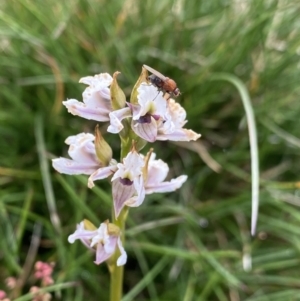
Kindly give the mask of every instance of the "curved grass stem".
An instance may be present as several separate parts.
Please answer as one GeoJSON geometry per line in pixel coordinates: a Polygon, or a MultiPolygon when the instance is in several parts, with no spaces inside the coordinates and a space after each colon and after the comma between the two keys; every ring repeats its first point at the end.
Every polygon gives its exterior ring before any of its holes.
{"type": "Polygon", "coordinates": [[[244,84],[240,79],[233,75],[224,73],[217,73],[212,76],[211,80],[222,80],[227,81],[234,85],[237,89],[241,97],[245,112],[248,126],[250,147],[251,159],[251,167],[252,189],[252,203],[251,226],[251,233],[253,236],[255,235],[258,216],[259,204],[259,171],[258,150],[257,135],[255,118],[249,94],[247,89],[244,84]]]}

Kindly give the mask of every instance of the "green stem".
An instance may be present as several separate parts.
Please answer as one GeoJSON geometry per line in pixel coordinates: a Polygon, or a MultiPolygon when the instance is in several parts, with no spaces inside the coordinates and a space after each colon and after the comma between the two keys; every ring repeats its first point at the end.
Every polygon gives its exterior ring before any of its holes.
{"type": "MultiPolygon", "coordinates": [[[[112,264],[109,265],[111,281],[110,282],[110,301],[120,301],[122,297],[123,280],[124,270],[124,266],[118,266],[116,265],[117,259],[120,255],[120,254],[119,250],[117,250],[114,255],[112,259],[112,264]]],[[[124,207],[119,216],[117,220],[114,215],[114,211],[113,209],[112,217],[113,223],[119,227],[121,231],[121,239],[124,246],[125,242],[125,234],[124,236],[125,228],[125,223],[128,212],[128,207],[124,207]]]]}
{"type": "Polygon", "coordinates": [[[125,266],[121,266],[119,267],[115,265],[111,273],[110,290],[110,301],[120,301],[122,296],[123,281],[124,267],[125,266]]]}
{"type": "MultiPolygon", "coordinates": [[[[120,252],[118,249],[111,258],[108,263],[110,274],[110,301],[120,301],[122,297],[123,288],[123,284],[124,266],[118,266],[116,265],[118,257],[120,256],[120,252]]],[[[120,134],[121,140],[121,156],[120,163],[125,158],[130,151],[132,146],[132,142],[130,138],[130,133],[128,133],[128,129],[130,129],[130,124],[128,120],[124,120],[124,128],[122,136],[120,134]]],[[[121,232],[121,240],[124,247],[125,245],[125,224],[128,213],[128,208],[129,207],[125,206],[120,213],[117,219],[116,219],[113,207],[112,212],[112,223],[119,227],[121,232]]]]}

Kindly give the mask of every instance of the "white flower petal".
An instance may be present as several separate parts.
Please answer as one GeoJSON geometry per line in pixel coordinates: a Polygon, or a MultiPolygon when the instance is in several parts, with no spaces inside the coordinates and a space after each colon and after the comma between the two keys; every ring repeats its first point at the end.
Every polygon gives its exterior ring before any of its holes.
{"type": "Polygon", "coordinates": [[[157,135],[156,140],[165,141],[165,140],[176,141],[194,141],[200,138],[201,136],[201,135],[191,130],[185,129],[176,129],[171,133],[164,133],[159,130],[157,135]]]}
{"type": "Polygon", "coordinates": [[[110,124],[107,130],[108,132],[113,133],[119,133],[123,128],[122,121],[124,118],[131,117],[131,113],[130,108],[126,108],[128,107],[118,110],[114,111],[109,114],[110,122],[110,124]]]}
{"type": "Polygon", "coordinates": [[[79,134],[70,136],[64,140],[67,145],[78,144],[81,142],[79,141],[84,141],[82,140],[89,142],[89,141],[92,142],[95,140],[95,136],[93,134],[87,133],[81,133],[79,134]]]}
{"type": "Polygon", "coordinates": [[[63,105],[65,105],[68,110],[68,112],[76,116],[80,116],[81,117],[89,120],[93,120],[102,122],[110,120],[109,119],[109,113],[110,111],[105,107],[96,107],[98,108],[93,107],[89,107],[88,105],[78,101],[75,99],[70,99],[66,101],[63,101],[63,105]]]}
{"type": "Polygon", "coordinates": [[[166,103],[166,101],[163,97],[163,93],[162,92],[157,90],[157,88],[152,85],[142,84],[141,84],[137,90],[138,92],[138,103],[142,106],[140,107],[146,106],[149,101],[154,101],[158,103],[162,103],[162,104],[166,103]]]}
{"type": "Polygon", "coordinates": [[[135,104],[127,103],[127,104],[129,107],[131,111],[133,120],[138,120],[141,116],[142,112],[141,110],[141,106],[139,104],[135,104]]]}
{"type": "Polygon", "coordinates": [[[128,153],[128,154],[124,159],[124,163],[118,163],[117,166],[118,169],[112,178],[112,182],[113,181],[118,178],[127,179],[133,181],[135,177],[141,176],[142,172],[142,168],[145,164],[143,157],[136,152],[134,151],[133,151],[128,153]]]}
{"type": "Polygon", "coordinates": [[[81,222],[77,227],[76,231],[73,234],[69,235],[68,240],[69,243],[74,243],[76,239],[84,240],[91,239],[96,235],[97,231],[95,229],[94,231],[86,230],[84,228],[84,222],[81,222]]]}
{"type": "Polygon", "coordinates": [[[108,113],[112,111],[112,109],[110,97],[110,89],[106,87],[102,88],[100,89],[102,90],[97,90],[97,88],[89,87],[88,86],[82,94],[84,105],[85,103],[87,107],[96,109],[100,109],[104,112],[108,113]]]}
{"type": "Polygon", "coordinates": [[[120,266],[126,264],[127,260],[127,254],[122,244],[122,242],[120,238],[121,237],[118,237],[117,244],[121,254],[120,256],[117,260],[117,266],[120,266]]]}
{"type": "Polygon", "coordinates": [[[168,102],[168,114],[172,115],[171,116],[171,118],[177,128],[182,128],[186,123],[186,112],[184,108],[177,102],[173,99],[169,99],[168,102]]]}
{"type": "Polygon", "coordinates": [[[96,231],[96,233],[91,242],[91,247],[95,246],[97,243],[101,243],[104,242],[105,239],[109,238],[107,227],[107,224],[105,223],[101,223],[99,227],[96,231]]]}
{"type": "Polygon", "coordinates": [[[105,252],[109,254],[113,254],[115,251],[117,243],[118,237],[114,236],[110,236],[106,243],[104,245],[105,252]]]}
{"type": "Polygon", "coordinates": [[[155,156],[155,154],[152,154],[148,164],[148,169],[147,182],[146,180],[147,185],[149,185],[162,182],[166,178],[169,171],[169,167],[168,166],[165,162],[160,159],[158,160],[154,160],[155,156]]]}
{"type": "Polygon", "coordinates": [[[84,77],[79,80],[79,83],[83,83],[90,86],[96,87],[100,86],[107,87],[111,85],[113,79],[110,74],[106,73],[103,73],[92,76],[88,76],[84,77]]]}
{"type": "Polygon", "coordinates": [[[130,207],[136,207],[140,206],[143,202],[145,198],[145,190],[143,178],[141,175],[139,178],[137,178],[134,180],[135,194],[134,196],[125,201],[125,204],[130,207]]]}
{"type": "Polygon", "coordinates": [[[165,99],[163,97],[163,93],[158,91],[157,88],[156,88],[152,85],[141,84],[138,89],[138,103],[140,107],[138,114],[136,109],[134,112],[135,114],[133,118],[134,120],[138,120],[140,117],[145,115],[148,113],[152,115],[154,115],[162,117],[166,114],[167,107],[167,103],[165,99]]]}
{"type": "Polygon", "coordinates": [[[154,142],[157,138],[158,129],[157,127],[157,123],[153,117],[151,117],[151,123],[140,123],[136,121],[132,121],[132,128],[135,133],[140,137],[149,142],[154,142]]]}
{"type": "Polygon", "coordinates": [[[88,180],[88,187],[90,188],[94,187],[94,181],[101,179],[107,178],[108,177],[114,173],[117,169],[117,166],[115,165],[110,165],[112,166],[103,167],[98,169],[94,172],[91,175],[88,180]]]}
{"type": "Polygon", "coordinates": [[[146,189],[146,194],[159,193],[171,192],[176,190],[180,188],[185,181],[187,180],[187,176],[186,175],[182,175],[168,182],[163,182],[150,185],[147,185],[146,183],[145,191],[146,189]]]}
{"type": "Polygon", "coordinates": [[[107,260],[112,254],[108,253],[106,253],[104,248],[102,244],[100,243],[97,244],[96,255],[96,260],[93,262],[98,265],[107,260]]]}
{"type": "Polygon", "coordinates": [[[100,164],[98,160],[96,155],[95,146],[93,142],[95,138],[93,134],[90,134],[83,133],[73,136],[69,136],[65,141],[66,144],[70,145],[68,152],[70,156],[74,161],[79,162],[83,164],[94,165],[99,165],[100,164]]]}
{"type": "Polygon", "coordinates": [[[65,174],[74,175],[85,174],[89,175],[96,171],[99,167],[99,165],[85,164],[79,163],[69,159],[63,158],[57,158],[52,160],[52,164],[54,169],[61,173],[65,174]]]}
{"type": "Polygon", "coordinates": [[[121,211],[125,205],[125,202],[134,194],[135,190],[134,184],[130,185],[125,185],[121,183],[119,179],[117,179],[112,182],[112,191],[114,206],[115,214],[116,218],[118,217],[121,211]]]}
{"type": "Polygon", "coordinates": [[[185,120],[186,116],[186,112],[182,106],[178,103],[176,103],[173,99],[169,99],[168,104],[167,112],[165,116],[164,122],[159,124],[158,128],[158,132],[156,140],[163,140],[182,141],[186,141],[197,140],[200,136],[200,135],[191,130],[181,128],[188,122],[185,120]]]}

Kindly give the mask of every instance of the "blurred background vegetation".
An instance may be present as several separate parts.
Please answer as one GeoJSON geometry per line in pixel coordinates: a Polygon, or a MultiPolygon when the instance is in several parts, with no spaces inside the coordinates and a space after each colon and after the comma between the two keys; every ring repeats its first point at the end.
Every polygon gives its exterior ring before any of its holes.
{"type": "MultiPolygon", "coordinates": [[[[30,275],[35,260],[55,261],[53,299],[58,300],[108,300],[109,280],[106,265],[93,265],[93,256],[79,243],[68,245],[67,237],[81,219],[87,218],[97,224],[110,215],[110,187],[107,181],[98,181],[96,189],[88,190],[86,177],[59,175],[52,168],[50,158],[67,155],[66,137],[82,132],[93,132],[96,123],[68,114],[61,102],[67,98],[80,98],[85,86],[77,83],[80,77],[105,72],[122,71],[119,82],[128,97],[144,63],[175,79],[182,92],[179,100],[188,112],[188,127],[202,134],[201,142],[188,149],[188,145],[159,142],[154,144],[155,152],[171,166],[171,176],[188,174],[189,180],[178,193],[147,196],[143,206],[130,210],[126,246],[129,256],[125,271],[124,300],[176,300],[193,301],[212,300],[229,301],[300,300],[300,211],[299,181],[300,51],[300,2],[295,0],[213,0],[209,1],[165,0],[124,1],[92,0],[43,1],[11,0],[0,3],[0,96],[0,224],[0,289],[6,289],[4,279],[9,276],[17,276],[21,281],[15,297],[27,293],[33,281],[30,275]],[[235,87],[230,82],[213,80],[218,72],[225,72],[242,80],[250,94],[257,121],[259,157],[261,175],[260,212],[256,237],[250,237],[251,197],[251,174],[248,130],[241,98],[235,87]],[[74,281],[69,288],[60,287],[74,281]]],[[[114,146],[116,159],[119,155],[118,136],[108,134],[104,136],[114,146]]]]}

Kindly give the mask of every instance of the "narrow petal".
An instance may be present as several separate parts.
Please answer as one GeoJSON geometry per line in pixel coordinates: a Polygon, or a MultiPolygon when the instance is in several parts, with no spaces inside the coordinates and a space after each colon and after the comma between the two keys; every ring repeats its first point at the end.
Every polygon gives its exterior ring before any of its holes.
{"type": "Polygon", "coordinates": [[[109,166],[97,169],[96,171],[92,173],[88,180],[88,187],[90,188],[94,187],[94,183],[93,182],[97,180],[106,178],[113,174],[117,169],[117,166],[115,165],[111,166],[109,166]]]}
{"type": "Polygon", "coordinates": [[[63,103],[66,107],[68,110],[68,112],[76,116],[80,116],[81,117],[89,120],[93,120],[102,122],[110,120],[109,119],[109,113],[110,111],[105,108],[95,108],[89,107],[85,104],[76,100],[77,99],[70,99],[68,100],[63,102],[63,103]]]}
{"type": "Polygon", "coordinates": [[[135,189],[134,185],[123,185],[118,178],[112,182],[112,190],[114,205],[115,214],[116,218],[118,217],[121,211],[125,205],[125,202],[134,194],[135,190],[135,189]]]}
{"type": "Polygon", "coordinates": [[[170,192],[175,191],[175,190],[180,188],[185,181],[187,180],[187,176],[186,175],[182,175],[168,182],[163,182],[152,185],[146,185],[145,190],[146,190],[146,194],[159,193],[170,192]]]}
{"type": "Polygon", "coordinates": [[[160,131],[159,131],[157,136],[156,139],[157,140],[166,141],[164,140],[179,141],[189,141],[193,140],[194,141],[201,137],[201,135],[191,130],[185,129],[175,129],[172,133],[168,133],[166,134],[160,131]]]}
{"type": "Polygon", "coordinates": [[[130,108],[127,107],[125,108],[111,112],[109,115],[110,120],[110,124],[107,130],[108,132],[113,133],[119,133],[123,128],[122,121],[124,118],[131,117],[131,112],[130,108]]]}
{"type": "Polygon", "coordinates": [[[127,254],[122,244],[122,242],[119,236],[118,238],[118,242],[117,240],[118,247],[120,251],[121,255],[120,256],[117,260],[117,266],[120,266],[126,264],[127,260],[127,254]]]}
{"type": "Polygon", "coordinates": [[[78,239],[83,240],[87,240],[92,239],[95,234],[94,232],[96,231],[91,231],[85,230],[84,232],[78,233],[74,232],[76,233],[69,235],[68,240],[69,243],[73,243],[78,239]]]}
{"type": "Polygon", "coordinates": [[[68,240],[69,243],[73,243],[78,239],[83,240],[81,239],[86,240],[91,239],[96,235],[97,231],[96,230],[92,231],[90,230],[85,230],[84,228],[84,224],[82,221],[77,227],[76,231],[73,234],[69,235],[68,240]]]}
{"type": "Polygon", "coordinates": [[[52,164],[55,170],[56,170],[61,173],[65,174],[74,175],[84,174],[89,175],[95,172],[99,167],[99,165],[93,164],[95,165],[89,164],[85,164],[79,163],[69,159],[63,158],[57,158],[52,160],[52,164]]]}
{"type": "Polygon", "coordinates": [[[152,116],[151,119],[151,123],[140,123],[136,121],[133,121],[132,124],[132,128],[135,133],[140,137],[149,142],[155,142],[153,141],[157,140],[157,133],[158,129],[157,128],[157,124],[154,118],[152,116]]]}

